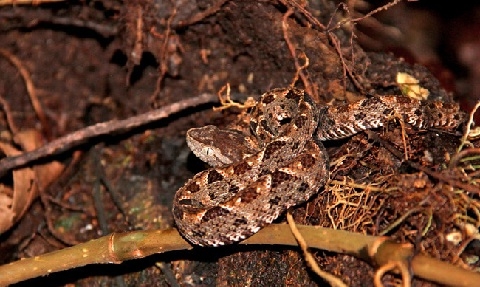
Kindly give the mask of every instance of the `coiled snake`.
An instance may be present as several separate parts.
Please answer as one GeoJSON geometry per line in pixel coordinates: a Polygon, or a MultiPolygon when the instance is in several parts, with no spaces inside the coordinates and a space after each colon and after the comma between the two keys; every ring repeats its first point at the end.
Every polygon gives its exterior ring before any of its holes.
{"type": "Polygon", "coordinates": [[[400,96],[371,97],[354,103],[337,106],[318,107],[304,91],[293,88],[275,89],[263,94],[250,113],[250,127],[251,135],[245,135],[233,130],[220,130],[212,125],[187,131],[187,143],[196,155],[214,167],[198,173],[177,191],[174,199],[173,213],[176,224],[181,234],[193,244],[204,246],[216,246],[234,243],[249,237],[281,215],[287,208],[303,203],[319,191],[329,177],[329,159],[321,141],[344,138],[367,129],[376,128],[384,125],[392,115],[401,115],[404,121],[420,129],[434,127],[446,129],[456,128],[464,119],[464,115],[456,104],[436,101],[420,101],[400,96]]]}

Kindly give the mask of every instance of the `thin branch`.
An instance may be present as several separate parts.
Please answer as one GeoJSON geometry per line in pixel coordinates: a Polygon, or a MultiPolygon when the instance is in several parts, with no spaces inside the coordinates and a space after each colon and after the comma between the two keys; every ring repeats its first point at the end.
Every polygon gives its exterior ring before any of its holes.
{"type": "Polygon", "coordinates": [[[18,156],[8,157],[0,160],[0,178],[9,171],[26,165],[34,161],[65,152],[85,143],[91,139],[103,135],[122,132],[126,132],[135,128],[160,120],[185,109],[206,103],[216,101],[218,96],[205,93],[195,97],[186,99],[146,113],[123,120],[114,120],[93,125],[74,132],[53,141],[37,149],[18,156]]]}
{"type": "Polygon", "coordinates": [[[22,4],[27,5],[39,5],[44,3],[55,2],[63,2],[66,0],[0,0],[0,6],[9,5],[18,5],[22,4]]]}

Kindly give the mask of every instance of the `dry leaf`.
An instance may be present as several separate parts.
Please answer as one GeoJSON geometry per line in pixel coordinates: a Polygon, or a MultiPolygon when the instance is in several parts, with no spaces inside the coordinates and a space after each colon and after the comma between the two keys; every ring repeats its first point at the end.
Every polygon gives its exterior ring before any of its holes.
{"type": "MultiPolygon", "coordinates": [[[[2,199],[0,202],[0,210],[3,210],[0,214],[0,234],[7,230],[21,218],[28,208],[33,200],[38,194],[35,182],[35,176],[34,171],[30,168],[22,168],[12,172],[13,176],[13,187],[4,184],[0,184],[0,190],[2,193],[2,199]]],[[[14,156],[22,153],[14,147],[12,145],[0,142],[0,150],[8,156],[14,156]]]]}
{"type": "Polygon", "coordinates": [[[429,93],[428,89],[426,89],[420,86],[419,83],[418,79],[417,79],[410,75],[406,73],[399,72],[397,75],[396,81],[403,94],[411,98],[419,100],[425,100],[429,97],[429,93]]]}
{"type": "MultiPolygon", "coordinates": [[[[11,186],[0,183],[0,234],[6,231],[14,225],[23,216],[37,196],[42,191],[53,181],[59,176],[65,167],[59,162],[53,162],[35,166],[33,168],[27,167],[12,171],[13,179],[13,186],[11,186]]],[[[42,145],[42,137],[37,131],[31,130],[21,132],[14,136],[15,142],[22,146],[27,152],[35,149],[42,145]]],[[[23,153],[19,150],[12,145],[0,142],[0,150],[7,156],[15,156],[23,153]]]]}
{"type": "MultiPolygon", "coordinates": [[[[36,180],[40,193],[47,188],[52,182],[58,178],[63,171],[65,167],[63,164],[57,161],[53,161],[48,163],[39,165],[35,165],[33,168],[35,172],[36,180]]],[[[34,130],[27,130],[21,132],[14,136],[14,140],[23,147],[24,151],[31,151],[40,147],[44,144],[43,138],[38,131],[34,130]]]]}

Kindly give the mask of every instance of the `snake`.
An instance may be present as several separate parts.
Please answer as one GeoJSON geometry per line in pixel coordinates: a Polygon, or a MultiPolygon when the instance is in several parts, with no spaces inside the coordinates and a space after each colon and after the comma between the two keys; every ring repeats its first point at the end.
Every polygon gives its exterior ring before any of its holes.
{"type": "Polygon", "coordinates": [[[268,91],[261,96],[248,114],[249,122],[247,132],[233,129],[221,129],[211,125],[187,130],[187,144],[195,155],[212,167],[197,174],[178,189],[175,195],[172,210],[175,223],[180,233],[193,245],[214,247],[231,244],[244,240],[275,220],[289,208],[304,203],[323,188],[329,178],[329,157],[322,142],[346,138],[363,131],[384,126],[395,116],[418,129],[435,128],[449,130],[455,129],[466,119],[458,104],[429,100],[423,101],[404,96],[373,96],[351,103],[335,105],[317,105],[312,98],[303,90],[295,88],[280,88],[268,91]]]}

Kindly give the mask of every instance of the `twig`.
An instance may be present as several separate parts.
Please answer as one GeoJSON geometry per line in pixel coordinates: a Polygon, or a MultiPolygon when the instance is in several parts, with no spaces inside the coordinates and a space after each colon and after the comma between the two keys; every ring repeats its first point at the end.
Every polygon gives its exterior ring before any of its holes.
{"type": "Polygon", "coordinates": [[[4,112],[8,127],[13,135],[17,134],[19,131],[19,130],[15,123],[9,103],[0,95],[0,105],[1,105],[4,112]]]}
{"type": "Polygon", "coordinates": [[[179,21],[176,25],[175,23],[175,28],[188,26],[196,23],[216,13],[228,0],[221,0],[219,1],[209,8],[201,12],[196,14],[189,19],[188,19],[184,21],[179,21]]]}
{"type": "Polygon", "coordinates": [[[296,225],[290,210],[287,210],[287,221],[291,230],[291,231],[299,245],[303,253],[305,260],[309,266],[315,273],[334,287],[347,287],[347,285],[339,278],[325,271],[321,270],[311,252],[308,251],[308,246],[305,240],[296,225]]]}
{"type": "MultiPolygon", "coordinates": [[[[153,93],[150,97],[151,99],[155,99],[160,93],[162,86],[163,81],[168,70],[167,64],[168,60],[168,47],[170,39],[171,33],[171,24],[174,19],[176,15],[177,11],[176,7],[174,7],[171,14],[167,20],[167,26],[164,36],[163,34],[164,40],[160,54],[159,58],[160,60],[159,71],[159,75],[156,82],[156,87],[153,93]]],[[[161,34],[157,33],[155,29],[152,26],[150,33],[157,37],[161,37],[161,34]]],[[[140,33],[142,33],[141,29],[137,29],[140,33]]]]}
{"type": "MultiPolygon", "coordinates": [[[[352,19],[347,18],[347,19],[339,21],[333,29],[337,29],[341,27],[343,25],[350,23],[355,23],[365,19],[366,18],[372,17],[373,15],[378,13],[382,11],[385,11],[401,2],[403,0],[395,0],[393,1],[388,3],[371,11],[368,13],[359,17],[352,19]]],[[[344,7],[348,9],[348,8],[344,6],[344,7]]]]}
{"type": "Polygon", "coordinates": [[[377,287],[383,287],[386,285],[383,285],[382,280],[383,276],[388,272],[393,271],[398,268],[399,269],[402,276],[402,282],[401,287],[410,287],[411,285],[410,274],[408,268],[405,264],[403,264],[400,262],[392,261],[382,266],[375,272],[374,281],[374,286],[377,287]]]}
{"type": "Polygon", "coordinates": [[[103,171],[101,164],[100,155],[99,157],[100,150],[99,150],[102,145],[98,145],[97,147],[93,149],[91,153],[95,167],[94,166],[95,172],[98,176],[95,180],[93,187],[93,198],[94,206],[96,213],[96,217],[98,221],[98,224],[103,235],[109,234],[108,222],[104,204],[102,200],[102,194],[101,190],[102,188],[101,183],[101,179],[103,171]]]}
{"type": "Polygon", "coordinates": [[[303,6],[295,1],[296,0],[280,0],[281,3],[287,7],[290,6],[295,7],[299,11],[313,24],[321,29],[321,31],[325,31],[326,27],[315,17],[303,6]]]}
{"type": "Polygon", "coordinates": [[[347,64],[347,62],[345,59],[341,50],[340,43],[337,37],[331,31],[331,29],[328,29],[322,24],[307,10],[294,0],[280,0],[285,6],[290,7],[294,7],[300,11],[310,22],[314,26],[320,28],[320,31],[324,31],[327,35],[332,44],[333,47],[337,53],[341,62],[343,67],[344,79],[344,86],[346,90],[346,76],[348,75],[352,82],[359,91],[364,94],[365,89],[352,70],[347,64]]]}
{"type": "Polygon", "coordinates": [[[292,88],[294,86],[299,77],[301,78],[305,88],[305,90],[308,94],[317,98],[319,94],[314,91],[312,86],[307,76],[304,71],[309,64],[309,60],[306,54],[302,50],[302,54],[305,58],[305,62],[302,66],[298,61],[298,58],[296,54],[296,49],[289,37],[288,32],[289,23],[287,22],[289,17],[294,13],[293,9],[289,8],[285,14],[283,15],[282,24],[283,37],[292,56],[293,57],[296,70],[295,76],[291,84],[292,88]]]}
{"type": "Polygon", "coordinates": [[[453,168],[457,166],[461,161],[463,159],[466,157],[473,156],[479,156],[480,154],[480,148],[468,148],[470,149],[463,150],[459,152],[456,153],[451,159],[449,164],[449,168],[453,168]]]}
{"type": "Polygon", "coordinates": [[[28,27],[33,27],[38,24],[45,23],[49,24],[50,23],[57,25],[74,26],[80,28],[90,29],[97,33],[106,38],[114,36],[119,33],[119,29],[120,24],[117,25],[113,24],[109,25],[107,24],[97,23],[93,21],[87,20],[78,19],[70,17],[55,17],[48,18],[44,19],[37,19],[28,25],[28,27]]]}
{"type": "Polygon", "coordinates": [[[359,189],[368,189],[368,191],[372,192],[376,192],[389,193],[398,189],[397,187],[383,188],[385,187],[377,187],[367,184],[358,184],[352,181],[350,182],[346,182],[347,178],[345,176],[343,181],[335,180],[331,180],[327,183],[330,185],[337,185],[349,187],[359,189]]]}
{"type": "MultiPolygon", "coordinates": [[[[101,190],[101,183],[104,171],[101,165],[101,160],[99,159],[99,155],[101,147],[97,146],[98,147],[94,148],[92,153],[95,166],[96,174],[100,176],[96,179],[93,188],[93,194],[94,204],[97,216],[96,217],[98,221],[102,235],[110,234],[104,203],[103,205],[101,190]]],[[[121,287],[126,286],[125,280],[123,279],[122,275],[117,275],[113,278],[117,286],[121,287]]]]}
{"type": "Polygon", "coordinates": [[[176,279],[175,275],[172,270],[171,264],[168,262],[157,262],[155,265],[160,269],[163,274],[164,274],[166,283],[171,287],[181,287],[181,286],[178,282],[177,277],[176,279]]]}
{"type": "Polygon", "coordinates": [[[233,101],[231,98],[230,84],[228,83],[222,87],[218,92],[217,95],[221,105],[219,107],[215,107],[214,106],[213,111],[220,111],[234,107],[238,108],[238,109],[246,111],[247,109],[252,107],[256,105],[256,101],[251,97],[246,98],[248,99],[243,103],[233,101]],[[221,94],[225,91],[226,89],[226,91],[225,95],[221,94]]]}
{"type": "Polygon", "coordinates": [[[21,75],[25,83],[26,88],[28,93],[34,110],[42,126],[43,131],[45,132],[48,139],[49,133],[46,132],[49,125],[45,114],[39,100],[37,96],[36,90],[29,72],[28,71],[17,57],[8,51],[0,48],[0,55],[1,55],[8,60],[17,68],[21,75]]]}
{"type": "Polygon", "coordinates": [[[114,120],[89,126],[60,138],[57,139],[37,149],[18,156],[3,158],[0,162],[0,177],[10,170],[24,166],[34,161],[53,155],[59,154],[85,143],[90,139],[103,135],[114,133],[125,132],[164,118],[190,107],[192,107],[217,100],[216,95],[205,93],[198,96],[177,102],[166,106],[162,108],[123,120],[114,120]]]}
{"type": "Polygon", "coordinates": [[[474,116],[476,112],[480,107],[480,101],[476,103],[476,104],[472,110],[469,114],[469,118],[467,123],[466,124],[465,132],[464,133],[461,139],[461,143],[457,150],[458,153],[468,141],[470,135],[471,129],[474,123],[474,116]]]}
{"type": "Polygon", "coordinates": [[[0,6],[7,5],[18,5],[23,4],[34,5],[38,5],[43,3],[56,2],[63,2],[66,0],[0,0],[0,6]]]}
{"type": "MultiPolygon", "coordinates": [[[[346,78],[347,73],[354,86],[363,94],[365,94],[365,89],[361,83],[358,79],[358,78],[352,70],[352,68],[348,65],[346,60],[343,55],[341,47],[341,44],[336,35],[332,32],[328,31],[327,34],[334,48],[337,53],[342,64],[344,76],[346,78]]],[[[344,80],[344,87],[346,93],[346,91],[347,83],[344,80]]],[[[352,62],[354,58],[355,57],[352,57],[352,62]]],[[[353,46],[352,49],[353,51],[353,46]]]]}

